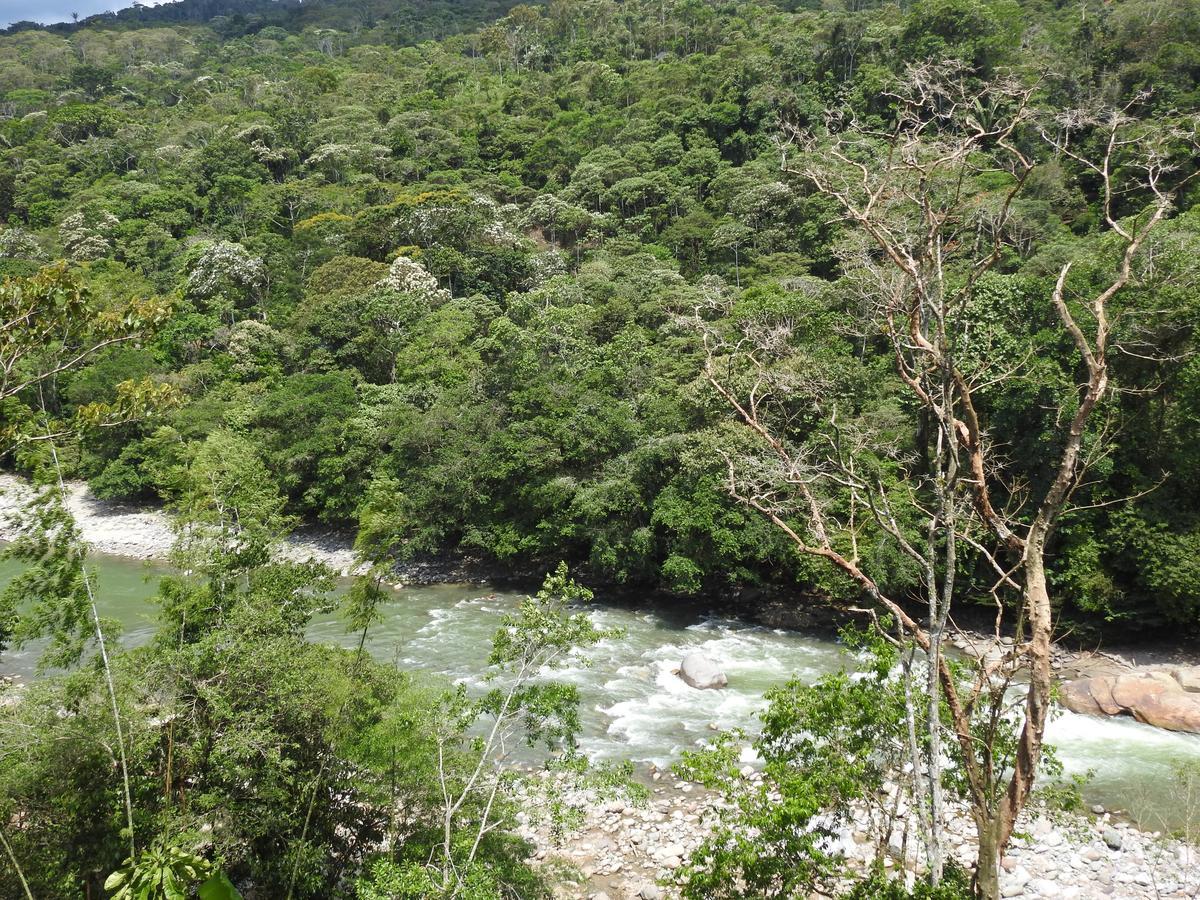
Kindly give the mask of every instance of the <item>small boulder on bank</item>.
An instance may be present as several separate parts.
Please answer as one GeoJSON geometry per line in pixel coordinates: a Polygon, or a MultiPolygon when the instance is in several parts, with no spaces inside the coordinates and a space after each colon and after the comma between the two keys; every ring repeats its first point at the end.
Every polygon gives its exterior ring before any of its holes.
{"type": "Polygon", "coordinates": [[[677,673],[684,682],[696,689],[714,689],[726,687],[729,680],[721,670],[709,657],[699,652],[693,652],[685,656],[677,673]]]}

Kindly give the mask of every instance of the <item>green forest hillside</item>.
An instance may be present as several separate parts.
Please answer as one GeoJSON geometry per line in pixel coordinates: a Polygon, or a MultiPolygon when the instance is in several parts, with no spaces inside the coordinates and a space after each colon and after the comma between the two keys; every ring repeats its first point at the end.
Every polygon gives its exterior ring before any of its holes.
{"type": "Polygon", "coordinates": [[[945,900],[1196,894],[1195,848],[1124,824],[1113,804],[1196,823],[1200,780],[1192,738],[1150,729],[1200,730],[1200,667],[1131,674],[1054,643],[1147,639],[1185,657],[1200,625],[1200,10],[1195,0],[969,0],[760,2],[557,0],[541,7],[486,0],[185,0],[44,28],[18,23],[0,38],[0,504],[0,896],[38,900],[547,900],[551,898],[945,900]],[[165,516],[101,517],[154,530],[160,567],[127,597],[92,563],[73,478],[104,499],[166,504],[165,516]],[[714,596],[799,611],[830,599],[861,616],[837,641],[711,620],[714,596]],[[551,573],[531,597],[473,587],[394,590],[399,564],[466,560],[495,576],[551,573]],[[298,524],[335,529],[354,539],[354,578],[284,548],[298,524]],[[587,586],[675,597],[691,610],[593,608],[587,586]],[[1078,788],[1094,762],[1114,793],[1084,803],[1078,788]],[[1080,715],[1051,730],[1059,696],[1080,715]],[[1117,711],[1139,720],[1107,725],[1081,716],[1117,711]],[[992,637],[958,630],[986,620],[992,637]]]}
{"type": "MultiPolygon", "coordinates": [[[[1124,107],[1134,126],[1182,122],[1200,106],[1200,6],[1188,0],[1054,3],[1010,0],[925,0],[905,4],[559,0],[548,4],[188,1],[50,28],[14,27],[0,41],[0,267],[13,290],[49,263],[56,285],[80,285],[102,309],[154,295],[170,307],[150,340],[114,346],[43,387],[5,400],[4,418],[68,420],[143,378],[170,400],[122,424],[93,430],[63,462],[102,498],[176,499],[184,472],[212,441],[242,438],[287,498],[286,515],[358,532],[362,543],[404,559],[456,551],[521,571],[566,558],[593,581],[690,595],[756,584],[853,596],[823,565],[800,556],[770,521],[730,498],[723,452],[749,441],[704,377],[704,334],[691,323],[702,308],[731,324],[764,314],[788,320],[796,360],[821,368],[844,416],[893,422],[898,453],[918,468],[930,447],[928,423],[904,395],[887,340],[861,329],[852,231],[832,199],[783,169],[792,133],[849,118],[886,132],[894,110],[891,86],[912,65],[953,59],[978,83],[1013,73],[1046,117],[1093,103],[1124,107]]],[[[1180,192],[1117,299],[1114,317],[1126,328],[1110,356],[1112,386],[1086,450],[1093,463],[1051,541],[1050,576],[1058,618],[1097,629],[1195,629],[1200,611],[1200,359],[1196,355],[1200,222],[1194,182],[1180,192]]],[[[1078,358],[1048,299],[1063,261],[1100,271],[1117,257],[1104,220],[1102,179],[1031,132],[1015,136],[1036,164],[1015,198],[997,262],[974,289],[970,337],[1012,364],[1012,376],[980,394],[985,428],[1005,437],[1006,505],[1020,519],[1024,486],[1045,484],[1060,448],[1059,401],[1078,376],[1078,358]]],[[[846,536],[895,596],[917,585],[915,568],[864,515],[846,536]]],[[[961,570],[955,590],[968,602],[987,602],[995,574],[982,557],[961,570]]],[[[1003,173],[980,171],[963,187],[982,211],[1011,187],[1003,173]]],[[[7,467],[35,468],[46,447],[33,441],[6,456],[7,467]]],[[[1139,214],[1149,195],[1127,190],[1112,197],[1117,217],[1139,214]]],[[[790,412],[801,431],[810,412],[799,399],[790,412]]],[[[880,470],[902,483],[907,463],[880,470]]],[[[1095,150],[1097,135],[1083,130],[1079,147],[1095,150]]],[[[1194,158],[1171,162],[1181,177],[1194,158]]]]}

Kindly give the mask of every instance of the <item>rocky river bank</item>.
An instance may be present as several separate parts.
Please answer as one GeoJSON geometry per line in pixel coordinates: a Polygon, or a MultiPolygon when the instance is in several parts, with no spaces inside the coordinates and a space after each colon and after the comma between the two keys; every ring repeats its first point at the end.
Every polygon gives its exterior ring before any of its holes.
{"type": "MultiPolygon", "coordinates": [[[[602,801],[583,792],[568,796],[584,814],[584,828],[560,844],[548,828],[530,819],[522,825],[544,863],[559,859],[572,865],[583,877],[563,885],[563,897],[607,896],[612,900],[677,896],[670,879],[684,857],[710,833],[721,810],[719,798],[697,786],[675,781],[668,773],[645,772],[652,793],[646,807],[602,801]]],[[[1103,898],[1200,897],[1200,879],[1195,849],[1125,825],[1117,814],[1102,811],[1095,818],[1033,819],[1022,829],[1030,836],[1017,842],[1005,865],[1005,896],[1027,898],[1052,897],[1103,898]]],[[[159,509],[124,506],[94,499],[77,483],[70,488],[70,503],[86,539],[98,552],[141,559],[165,559],[175,536],[166,515],[159,509]]],[[[354,566],[351,546],[343,535],[309,532],[291,540],[285,552],[289,559],[320,559],[345,574],[354,566]]],[[[1064,680],[1130,670],[1133,661],[1113,653],[1080,653],[1061,647],[1055,650],[1055,670],[1064,680]]],[[[480,575],[446,563],[397,572],[397,580],[410,584],[477,579],[480,575]]],[[[1007,653],[1008,645],[1002,640],[963,632],[956,639],[959,651],[979,655],[1007,653]]],[[[28,488],[17,479],[0,476],[0,509],[11,508],[27,495],[28,488]]],[[[954,829],[959,857],[969,862],[973,827],[961,814],[954,829]]],[[[844,837],[847,851],[861,856],[867,849],[851,829],[844,837]]],[[[645,659],[634,656],[611,667],[628,666],[633,678],[645,665],[645,659]]],[[[731,673],[731,691],[745,676],[731,673]]],[[[0,540],[13,536],[0,521],[0,540]]],[[[655,645],[678,637],[666,634],[655,638],[655,645]]],[[[460,624],[451,629],[457,642],[461,636],[460,624]]],[[[654,696],[675,696],[658,687],[654,696]]],[[[726,692],[703,692],[697,694],[720,696],[726,692]]],[[[653,682],[653,669],[647,669],[645,676],[653,682]]],[[[619,711],[606,706],[610,718],[619,711]]]]}
{"type": "MultiPolygon", "coordinates": [[[[176,536],[168,516],[160,506],[128,504],[94,498],[83,482],[68,482],[68,505],[85,539],[95,552],[142,560],[166,560],[176,536]]],[[[353,575],[356,565],[351,536],[340,531],[303,528],[288,537],[281,555],[295,561],[315,560],[324,563],[341,575],[353,575]]],[[[464,583],[488,581],[491,574],[467,559],[430,559],[396,566],[397,586],[457,582],[464,583]]],[[[1117,673],[1131,669],[1134,662],[1116,653],[1072,650],[1064,646],[1054,647],[1054,669],[1065,679],[1117,673]]],[[[763,598],[757,619],[770,627],[798,629],[829,627],[831,611],[817,608],[806,615],[793,604],[787,610],[780,599],[763,598]]],[[[3,513],[17,508],[32,495],[27,481],[9,474],[0,474],[0,541],[12,540],[16,532],[3,513]]],[[[1011,640],[963,630],[953,642],[960,651],[983,657],[1006,652],[1011,646],[1011,640]]]]}
{"type": "MultiPolygon", "coordinates": [[[[605,801],[586,790],[565,792],[565,800],[583,814],[584,826],[563,840],[547,825],[524,815],[521,832],[536,846],[535,860],[544,865],[557,865],[578,873],[560,886],[559,897],[592,900],[661,900],[680,896],[674,881],[682,862],[713,831],[726,808],[721,797],[697,785],[675,780],[669,773],[654,771],[650,797],[643,806],[620,800],[605,801]]],[[[1200,897],[1200,847],[1154,833],[1141,832],[1099,808],[1090,816],[1033,814],[1024,819],[1002,866],[1002,896],[1022,900],[1155,900],[1200,897]]],[[[955,857],[967,867],[974,858],[974,829],[963,808],[954,811],[948,832],[955,857]]],[[[851,861],[865,868],[873,855],[864,817],[842,832],[838,842],[851,861]]],[[[901,877],[916,860],[903,858],[895,838],[886,865],[901,877]]],[[[749,784],[757,783],[760,776],[748,766],[742,774],[749,784]]]]}
{"type": "MultiPolygon", "coordinates": [[[[85,540],[95,552],[142,560],[167,560],[176,537],[169,516],[158,506],[128,504],[94,498],[83,482],[68,482],[68,505],[85,540]]],[[[299,562],[314,560],[325,564],[344,577],[355,573],[356,564],[352,539],[342,532],[305,527],[288,536],[281,553],[284,558],[299,562]]],[[[469,582],[483,579],[469,562],[454,560],[431,560],[396,567],[396,579],[403,584],[426,584],[452,581],[469,582]]],[[[27,482],[10,474],[0,474],[0,541],[7,541],[16,536],[16,529],[3,513],[17,508],[33,494],[27,482]]]]}

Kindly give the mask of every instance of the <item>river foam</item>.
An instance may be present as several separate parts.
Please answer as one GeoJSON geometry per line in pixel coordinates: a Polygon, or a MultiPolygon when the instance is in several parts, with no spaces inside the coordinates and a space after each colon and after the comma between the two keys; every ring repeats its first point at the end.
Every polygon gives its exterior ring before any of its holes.
{"type": "MultiPolygon", "coordinates": [[[[794,676],[807,683],[853,662],[835,642],[725,619],[698,617],[685,611],[633,609],[595,604],[587,611],[598,628],[623,628],[623,636],[604,641],[554,675],[577,684],[581,695],[582,750],[596,757],[666,765],[713,736],[713,727],[755,730],[764,692],[794,676]],[[673,673],[685,655],[695,649],[706,653],[728,674],[729,686],[723,690],[700,691],[690,688],[673,673]]],[[[1084,790],[1087,802],[1128,810],[1150,828],[1176,828],[1189,819],[1200,829],[1200,813],[1182,793],[1174,768],[1185,763],[1200,765],[1200,737],[1166,732],[1127,720],[1090,718],[1063,711],[1051,724],[1048,734],[1068,774],[1094,771],[1093,782],[1084,790]]],[[[515,610],[518,596],[477,586],[433,585],[393,591],[382,622],[373,627],[367,644],[375,657],[406,669],[434,672],[475,689],[484,687],[485,662],[493,634],[504,612],[515,610]]],[[[95,557],[106,614],[122,621],[126,644],[145,642],[151,632],[153,577],[163,570],[122,558],[95,557]]],[[[309,632],[313,639],[352,647],[357,640],[333,614],[316,619],[309,632]]],[[[37,647],[29,647],[0,658],[0,673],[33,678],[37,647]]]]}

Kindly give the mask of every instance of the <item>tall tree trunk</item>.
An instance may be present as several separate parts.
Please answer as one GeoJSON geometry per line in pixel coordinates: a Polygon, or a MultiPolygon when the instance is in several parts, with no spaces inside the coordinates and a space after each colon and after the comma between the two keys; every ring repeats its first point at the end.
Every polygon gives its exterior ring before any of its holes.
{"type": "Polygon", "coordinates": [[[1001,847],[1005,846],[1011,836],[1016,820],[1027,800],[1035,779],[1042,752],[1044,733],[1049,711],[1052,686],[1051,654],[1052,616],[1044,562],[1045,531],[1036,524],[1028,539],[1024,564],[1024,602],[1030,630],[1026,653],[1029,670],[1029,682],[1026,700],[1025,721],[1020,734],[1013,772],[1003,806],[1001,828],[997,836],[1001,847]]]}
{"type": "Polygon", "coordinates": [[[976,822],[979,848],[973,882],[974,893],[978,900],[1000,900],[999,870],[1001,857],[1001,847],[1003,843],[1000,839],[1001,823],[1000,818],[994,817],[978,818],[976,822]]]}

